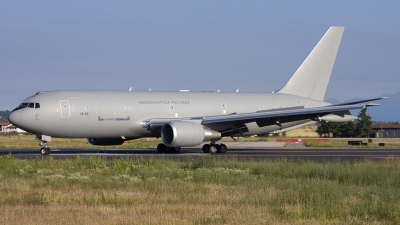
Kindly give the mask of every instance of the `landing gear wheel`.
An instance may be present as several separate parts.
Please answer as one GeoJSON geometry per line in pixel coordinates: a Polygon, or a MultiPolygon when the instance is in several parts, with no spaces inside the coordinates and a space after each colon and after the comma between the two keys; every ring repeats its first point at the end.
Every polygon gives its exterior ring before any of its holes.
{"type": "Polygon", "coordinates": [[[218,147],[217,149],[218,145],[214,144],[211,144],[209,148],[209,153],[214,154],[218,152],[218,147]]]}
{"type": "Polygon", "coordinates": [[[162,153],[166,152],[167,145],[166,147],[166,145],[161,143],[161,145],[160,143],[157,147],[157,151],[160,153],[162,153]]]}
{"type": "Polygon", "coordinates": [[[203,153],[209,153],[210,145],[208,144],[204,144],[206,145],[203,145],[202,149],[203,153]]]}
{"type": "Polygon", "coordinates": [[[182,147],[174,147],[172,148],[174,153],[176,153],[180,152],[181,148],[182,147]]]}
{"type": "Polygon", "coordinates": [[[227,146],[223,144],[220,144],[218,147],[218,152],[221,153],[226,153],[227,149],[227,146]]]}
{"type": "Polygon", "coordinates": [[[51,152],[50,148],[46,148],[44,147],[40,149],[40,154],[43,155],[49,155],[51,152]]]}
{"type": "Polygon", "coordinates": [[[166,146],[165,151],[165,153],[169,153],[173,152],[173,147],[166,146]]]}

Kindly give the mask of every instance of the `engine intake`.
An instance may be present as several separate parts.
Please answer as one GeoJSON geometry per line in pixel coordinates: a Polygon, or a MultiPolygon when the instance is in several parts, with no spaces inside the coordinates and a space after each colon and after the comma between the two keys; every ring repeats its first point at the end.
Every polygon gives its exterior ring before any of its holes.
{"type": "Polygon", "coordinates": [[[104,146],[111,145],[120,145],[124,143],[125,139],[119,138],[87,138],[89,144],[90,143],[92,145],[100,145],[104,146]]]}
{"type": "Polygon", "coordinates": [[[181,121],[175,121],[164,124],[161,130],[161,134],[162,140],[164,144],[170,147],[185,147],[194,146],[200,144],[204,141],[219,140],[221,137],[221,133],[210,129],[196,123],[181,121]]]}

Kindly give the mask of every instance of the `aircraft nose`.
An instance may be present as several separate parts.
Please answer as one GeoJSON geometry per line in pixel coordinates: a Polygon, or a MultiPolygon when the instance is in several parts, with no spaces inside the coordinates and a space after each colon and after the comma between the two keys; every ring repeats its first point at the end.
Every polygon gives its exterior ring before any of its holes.
{"type": "Polygon", "coordinates": [[[9,118],[8,119],[10,123],[16,126],[18,126],[20,124],[21,118],[20,113],[18,112],[12,112],[9,114],[9,118]]]}

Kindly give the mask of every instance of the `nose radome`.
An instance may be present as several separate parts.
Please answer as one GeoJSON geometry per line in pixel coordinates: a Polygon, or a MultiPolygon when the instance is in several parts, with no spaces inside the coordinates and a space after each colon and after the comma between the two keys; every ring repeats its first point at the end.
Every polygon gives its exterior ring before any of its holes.
{"type": "Polygon", "coordinates": [[[9,118],[8,119],[10,123],[18,127],[20,123],[21,117],[20,118],[20,113],[18,112],[12,112],[9,114],[9,118]]]}

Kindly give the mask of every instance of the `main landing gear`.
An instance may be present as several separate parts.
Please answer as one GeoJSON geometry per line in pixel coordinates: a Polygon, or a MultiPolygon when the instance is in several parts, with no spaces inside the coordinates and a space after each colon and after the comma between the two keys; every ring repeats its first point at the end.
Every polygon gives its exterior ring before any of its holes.
{"type": "MultiPolygon", "coordinates": [[[[202,149],[204,153],[209,153],[213,154],[218,153],[226,153],[227,151],[227,146],[224,144],[220,144],[210,143],[212,144],[207,144],[203,145],[202,149]]],[[[162,143],[157,146],[157,151],[160,153],[176,153],[180,152],[181,148],[182,147],[170,147],[165,145],[165,144],[162,143]]]]}
{"type": "Polygon", "coordinates": [[[165,145],[165,144],[162,143],[157,146],[157,149],[160,154],[161,153],[176,153],[180,152],[181,148],[182,147],[170,147],[165,145]]]}
{"type": "Polygon", "coordinates": [[[226,153],[227,149],[227,146],[224,144],[220,144],[210,143],[212,144],[207,144],[203,145],[202,149],[204,153],[209,153],[213,154],[218,153],[226,153]]]}
{"type": "Polygon", "coordinates": [[[37,135],[36,138],[36,140],[40,140],[39,146],[41,146],[40,153],[42,155],[50,155],[51,153],[51,149],[48,147],[47,142],[52,140],[50,136],[42,135],[37,135]]]}

